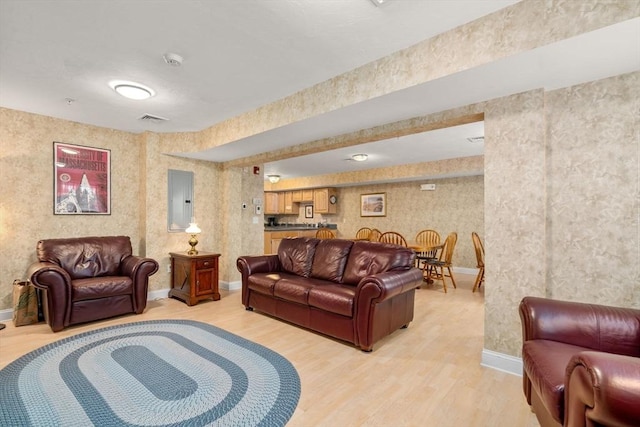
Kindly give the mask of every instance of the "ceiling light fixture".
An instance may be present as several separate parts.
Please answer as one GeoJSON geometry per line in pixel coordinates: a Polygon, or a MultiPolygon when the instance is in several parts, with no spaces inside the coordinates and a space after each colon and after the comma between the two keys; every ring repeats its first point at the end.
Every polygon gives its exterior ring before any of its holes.
{"type": "Polygon", "coordinates": [[[113,81],[108,84],[113,89],[119,94],[129,99],[138,100],[142,100],[147,99],[155,95],[155,92],[150,88],[145,86],[138,83],[126,81],[113,81]]]}
{"type": "Polygon", "coordinates": [[[375,6],[379,7],[383,5],[388,0],[371,0],[371,1],[375,6]]]}
{"type": "Polygon", "coordinates": [[[366,154],[361,153],[359,154],[355,154],[351,156],[352,160],[360,162],[365,161],[368,159],[368,155],[366,154]]]}
{"type": "Polygon", "coordinates": [[[280,181],[280,175],[267,175],[268,180],[272,183],[274,184],[280,181]]]}

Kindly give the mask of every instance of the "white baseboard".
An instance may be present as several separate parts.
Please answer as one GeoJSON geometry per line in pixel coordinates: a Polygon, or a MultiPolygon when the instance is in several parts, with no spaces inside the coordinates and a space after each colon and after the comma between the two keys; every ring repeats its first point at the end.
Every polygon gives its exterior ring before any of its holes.
{"type": "Polygon", "coordinates": [[[454,273],[466,274],[473,275],[477,275],[479,270],[477,268],[473,268],[457,267],[454,266],[453,269],[454,273]]]}
{"type": "Polygon", "coordinates": [[[520,358],[505,354],[492,351],[490,350],[484,349],[482,350],[481,365],[483,366],[500,371],[521,377],[523,368],[522,359],[520,358]]]}
{"type": "Polygon", "coordinates": [[[239,290],[243,287],[241,281],[225,282],[227,281],[221,281],[219,282],[221,290],[222,289],[228,290],[230,291],[239,290]]]}
{"type": "Polygon", "coordinates": [[[13,314],[13,310],[11,309],[3,309],[5,310],[0,310],[0,321],[8,320],[12,320],[13,314]]]}
{"type": "Polygon", "coordinates": [[[156,290],[148,292],[147,297],[147,301],[149,301],[168,298],[169,288],[164,289],[156,290]]]}

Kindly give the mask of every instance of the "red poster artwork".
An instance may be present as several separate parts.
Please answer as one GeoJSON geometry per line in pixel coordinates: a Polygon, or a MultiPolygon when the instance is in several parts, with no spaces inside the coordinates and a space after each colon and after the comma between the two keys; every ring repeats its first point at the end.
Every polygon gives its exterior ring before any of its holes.
{"type": "Polygon", "coordinates": [[[54,214],[110,214],[110,150],[54,142],[54,214]]]}

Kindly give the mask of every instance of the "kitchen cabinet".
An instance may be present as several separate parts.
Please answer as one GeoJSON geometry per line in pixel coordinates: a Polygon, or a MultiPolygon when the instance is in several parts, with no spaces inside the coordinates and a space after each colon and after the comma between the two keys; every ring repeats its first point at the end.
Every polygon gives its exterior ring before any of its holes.
{"type": "Polygon", "coordinates": [[[215,301],[220,299],[219,286],[218,280],[219,276],[218,261],[220,254],[209,253],[205,252],[200,252],[196,255],[189,255],[185,253],[170,253],[171,259],[171,288],[169,292],[169,297],[173,297],[184,301],[187,305],[191,306],[204,299],[212,299],[215,301]]]}
{"type": "MultiPolygon", "coordinates": [[[[294,213],[293,192],[289,191],[284,193],[284,206],[283,213],[288,214],[294,213]]],[[[295,209],[295,213],[297,213],[297,209],[295,209]]]]}
{"type": "Polygon", "coordinates": [[[314,194],[314,190],[312,189],[308,189],[310,190],[302,190],[302,202],[312,202],[313,200],[314,194]]]}
{"type": "Polygon", "coordinates": [[[337,191],[333,188],[322,188],[320,189],[316,189],[313,191],[314,213],[318,213],[331,214],[337,213],[337,191]]]}
{"type": "Polygon", "coordinates": [[[264,212],[266,214],[278,214],[279,205],[278,204],[279,194],[275,192],[264,192],[265,203],[265,207],[264,212]]]}
{"type": "Polygon", "coordinates": [[[301,202],[303,201],[302,190],[294,190],[296,191],[292,191],[292,202],[301,202]]]}

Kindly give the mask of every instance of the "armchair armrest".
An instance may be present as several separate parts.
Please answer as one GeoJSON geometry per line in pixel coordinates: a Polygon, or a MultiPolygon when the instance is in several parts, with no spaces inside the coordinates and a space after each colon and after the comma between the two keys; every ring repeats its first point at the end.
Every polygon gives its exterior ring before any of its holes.
{"type": "Polygon", "coordinates": [[[640,310],[583,303],[563,301],[534,297],[525,297],[521,302],[519,308],[523,331],[523,341],[539,339],[561,342],[599,351],[640,357],[640,310]]]}
{"type": "Polygon", "coordinates": [[[585,351],[574,356],[567,367],[565,385],[565,426],[572,427],[590,425],[637,426],[640,419],[640,358],[600,352],[585,351]],[[585,420],[592,421],[585,424],[585,420]]]}
{"type": "Polygon", "coordinates": [[[72,292],[71,285],[71,279],[67,271],[56,264],[48,262],[36,262],[31,264],[27,270],[27,274],[32,284],[36,287],[44,290],[47,294],[46,302],[47,304],[45,311],[48,315],[46,320],[54,332],[61,330],[68,324],[70,313],[68,301],[71,299],[72,292]]]}
{"type": "Polygon", "coordinates": [[[154,259],[135,256],[128,256],[123,261],[120,268],[122,274],[131,278],[133,285],[133,296],[134,312],[140,314],[145,310],[148,291],[148,281],[149,277],[157,272],[159,267],[158,263],[154,259]]]}

